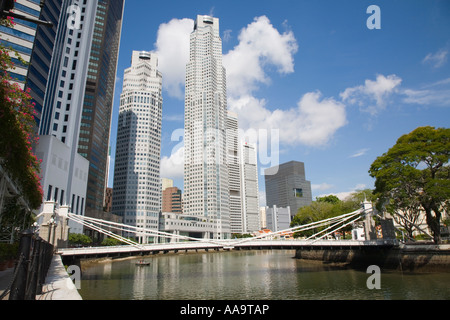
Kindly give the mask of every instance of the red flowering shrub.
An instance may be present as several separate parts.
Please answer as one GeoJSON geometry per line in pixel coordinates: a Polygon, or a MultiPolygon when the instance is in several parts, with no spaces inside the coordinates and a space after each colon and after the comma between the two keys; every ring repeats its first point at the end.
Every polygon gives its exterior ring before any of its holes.
{"type": "MultiPolygon", "coordinates": [[[[43,192],[39,176],[40,168],[40,163],[33,151],[32,145],[37,143],[38,139],[35,133],[34,107],[34,103],[31,103],[31,97],[28,92],[23,91],[18,84],[12,82],[8,71],[14,69],[14,65],[9,54],[10,50],[0,44],[0,161],[2,166],[9,172],[11,176],[18,184],[23,196],[28,202],[30,209],[38,209],[42,203],[43,197],[43,192]]],[[[12,26],[13,20],[8,18],[0,21],[2,25],[12,26]]]]}

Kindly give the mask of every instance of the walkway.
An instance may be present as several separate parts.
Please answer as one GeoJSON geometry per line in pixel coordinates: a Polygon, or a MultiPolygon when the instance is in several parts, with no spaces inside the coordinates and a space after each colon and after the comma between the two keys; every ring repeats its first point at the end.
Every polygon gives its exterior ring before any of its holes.
{"type": "Polygon", "coordinates": [[[45,285],[43,287],[43,293],[35,298],[38,300],[82,300],[82,299],[75,286],[71,279],[66,271],[61,258],[59,255],[55,255],[49,270],[45,285]]]}
{"type": "MultiPolygon", "coordinates": [[[[37,296],[35,300],[82,300],[76,288],[65,269],[63,265],[61,257],[58,255],[54,255],[43,289],[43,293],[37,296]]],[[[9,288],[14,274],[14,268],[13,268],[0,272],[0,295],[2,295],[5,290],[9,288]]],[[[4,300],[9,300],[9,295],[4,298],[4,300]]]]}

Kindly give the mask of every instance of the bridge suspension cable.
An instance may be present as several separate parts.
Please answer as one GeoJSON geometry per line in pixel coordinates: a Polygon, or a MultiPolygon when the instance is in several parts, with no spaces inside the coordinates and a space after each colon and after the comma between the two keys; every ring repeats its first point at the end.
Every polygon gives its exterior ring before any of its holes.
{"type": "Polygon", "coordinates": [[[261,235],[251,238],[247,238],[240,241],[237,243],[239,244],[255,240],[258,240],[271,237],[278,235],[294,232],[300,232],[309,230],[329,225],[335,223],[334,225],[330,227],[315,234],[306,240],[314,238],[325,231],[335,227],[344,222],[357,216],[358,217],[345,225],[326,234],[320,238],[315,241],[317,241],[332,233],[337,231],[350,224],[360,219],[363,214],[367,214],[367,210],[363,209],[360,209],[353,212],[319,221],[310,223],[305,225],[298,226],[284,230],[269,233],[261,235]]]}
{"type": "MultiPolygon", "coordinates": [[[[84,216],[80,216],[70,213],[68,215],[69,219],[86,226],[99,232],[107,235],[134,246],[139,246],[139,244],[128,239],[117,235],[103,228],[113,229],[122,232],[130,233],[138,235],[147,236],[155,236],[161,238],[177,239],[195,241],[205,241],[205,239],[194,238],[192,237],[168,233],[151,229],[133,226],[99,219],[84,216]]],[[[214,241],[208,239],[208,242],[215,243],[214,241]]]]}
{"type": "Polygon", "coordinates": [[[109,221],[83,216],[76,215],[72,213],[67,214],[69,219],[75,222],[132,246],[140,248],[141,245],[129,239],[114,233],[110,230],[134,234],[138,236],[153,236],[159,238],[173,239],[202,242],[227,246],[232,246],[241,244],[255,240],[259,240],[288,233],[305,231],[326,226],[329,226],[306,239],[313,243],[322,239],[333,233],[338,231],[355,222],[364,216],[373,212],[372,207],[364,207],[353,212],[311,223],[294,227],[284,230],[264,234],[250,238],[246,238],[238,241],[221,241],[210,239],[202,239],[186,236],[174,234],[156,230],[109,221]]]}

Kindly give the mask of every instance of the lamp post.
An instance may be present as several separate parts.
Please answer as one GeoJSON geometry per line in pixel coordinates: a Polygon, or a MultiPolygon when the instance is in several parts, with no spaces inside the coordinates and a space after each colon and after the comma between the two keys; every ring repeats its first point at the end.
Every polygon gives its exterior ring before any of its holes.
{"type": "Polygon", "coordinates": [[[56,245],[54,244],[55,240],[56,228],[57,224],[53,216],[49,221],[48,223],[48,227],[49,229],[47,242],[51,244],[52,245],[56,245]],[[52,231],[53,228],[53,233],[52,231]]]}

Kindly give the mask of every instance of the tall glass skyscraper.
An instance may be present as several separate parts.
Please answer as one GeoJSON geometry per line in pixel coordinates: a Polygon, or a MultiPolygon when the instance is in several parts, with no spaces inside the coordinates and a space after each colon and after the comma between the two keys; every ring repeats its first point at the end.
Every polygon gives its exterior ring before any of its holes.
{"type": "Polygon", "coordinates": [[[215,233],[204,236],[209,238],[222,239],[230,237],[229,188],[226,146],[226,129],[227,109],[226,86],[226,72],[222,63],[222,43],[219,30],[219,19],[208,16],[197,16],[193,32],[190,37],[190,59],[187,65],[186,76],[185,109],[184,194],[184,214],[199,217],[207,221],[214,222],[216,226],[215,233]]]}
{"type": "Polygon", "coordinates": [[[110,134],[116,76],[124,7],[125,0],[98,0],[96,11],[91,50],[87,52],[89,59],[88,71],[82,111],[81,125],[78,143],[78,152],[89,161],[89,169],[86,202],[86,216],[100,218],[106,218],[102,216],[107,183],[110,134]]]}
{"type": "MultiPolygon", "coordinates": [[[[125,224],[142,228],[152,229],[157,231],[159,227],[159,216],[161,205],[161,189],[160,168],[161,146],[162,101],[162,74],[157,70],[158,60],[156,55],[151,53],[134,51],[132,55],[131,67],[125,70],[124,74],[123,89],[120,101],[115,166],[112,213],[122,217],[125,224]]],[[[150,238],[138,239],[145,244],[154,240],[150,238]]]]}

